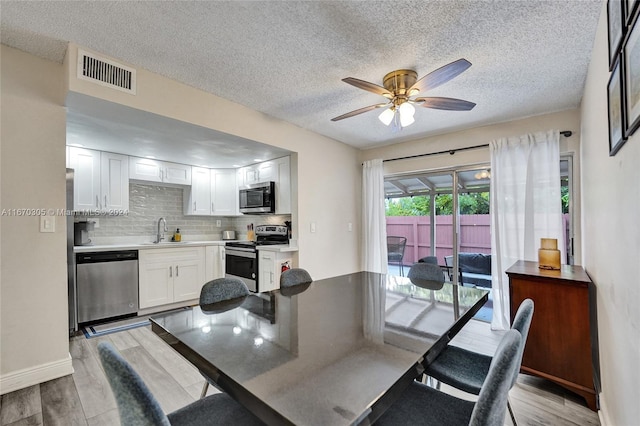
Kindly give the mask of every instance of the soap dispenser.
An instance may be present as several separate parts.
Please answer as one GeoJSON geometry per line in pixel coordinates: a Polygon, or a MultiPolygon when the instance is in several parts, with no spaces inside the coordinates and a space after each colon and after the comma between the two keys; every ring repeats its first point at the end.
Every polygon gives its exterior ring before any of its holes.
{"type": "Polygon", "coordinates": [[[181,229],[177,228],[175,233],[174,236],[174,240],[175,242],[179,242],[181,241],[181,237],[180,230],[181,229]]]}

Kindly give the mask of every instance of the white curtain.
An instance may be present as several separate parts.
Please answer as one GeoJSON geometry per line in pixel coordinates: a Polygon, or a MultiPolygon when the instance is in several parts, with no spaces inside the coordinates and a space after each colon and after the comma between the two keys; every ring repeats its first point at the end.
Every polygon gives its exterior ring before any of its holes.
{"type": "Polygon", "coordinates": [[[515,137],[503,138],[490,142],[491,162],[491,189],[490,194],[491,226],[493,310],[492,329],[507,330],[510,325],[509,294],[509,283],[505,271],[518,260],[538,261],[537,252],[540,245],[540,238],[556,238],[561,252],[561,259],[565,260],[564,245],[564,234],[561,205],[560,180],[559,132],[554,130],[515,137]]]}
{"type": "Polygon", "coordinates": [[[362,238],[363,262],[363,270],[372,272],[387,273],[387,257],[386,234],[384,179],[383,168],[383,163],[381,159],[375,159],[373,160],[365,161],[363,165],[363,189],[362,210],[363,214],[362,221],[363,225],[362,238]]]}

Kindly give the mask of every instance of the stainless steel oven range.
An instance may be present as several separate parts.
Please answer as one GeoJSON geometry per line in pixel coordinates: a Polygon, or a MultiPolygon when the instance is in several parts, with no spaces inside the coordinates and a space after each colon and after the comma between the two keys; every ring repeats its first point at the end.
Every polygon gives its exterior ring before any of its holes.
{"type": "Polygon", "coordinates": [[[237,278],[245,282],[250,291],[257,293],[260,291],[258,268],[257,246],[262,245],[279,245],[288,244],[288,227],[284,225],[258,225],[255,229],[256,241],[243,241],[227,242],[225,245],[225,276],[237,278]]]}

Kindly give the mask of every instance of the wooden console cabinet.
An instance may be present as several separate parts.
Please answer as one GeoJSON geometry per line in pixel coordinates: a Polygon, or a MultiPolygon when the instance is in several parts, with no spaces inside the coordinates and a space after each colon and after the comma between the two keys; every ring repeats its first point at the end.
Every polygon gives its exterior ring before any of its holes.
{"type": "Polygon", "coordinates": [[[523,357],[521,371],[548,379],[584,397],[591,410],[596,410],[596,394],[594,386],[590,324],[589,286],[594,286],[584,270],[579,266],[562,265],[562,269],[554,271],[539,269],[537,262],[518,261],[506,271],[510,284],[510,305],[512,321],[519,304],[528,297],[534,301],[534,314],[523,357]]]}

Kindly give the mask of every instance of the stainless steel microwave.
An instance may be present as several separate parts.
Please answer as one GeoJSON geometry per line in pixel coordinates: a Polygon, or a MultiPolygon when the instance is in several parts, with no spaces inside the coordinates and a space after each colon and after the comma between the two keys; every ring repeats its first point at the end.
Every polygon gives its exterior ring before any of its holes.
{"type": "Polygon", "coordinates": [[[275,183],[272,181],[253,184],[240,188],[239,193],[239,209],[241,213],[252,214],[262,214],[275,213],[275,183]]]}

